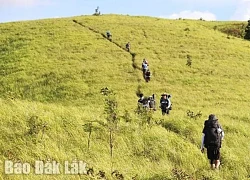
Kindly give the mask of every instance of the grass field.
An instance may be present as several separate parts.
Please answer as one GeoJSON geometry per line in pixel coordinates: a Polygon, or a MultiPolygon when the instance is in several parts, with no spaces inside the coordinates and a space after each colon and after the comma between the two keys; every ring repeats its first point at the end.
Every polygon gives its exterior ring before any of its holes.
{"type": "Polygon", "coordinates": [[[118,179],[110,175],[115,169],[127,179],[157,180],[184,179],[215,180],[229,179],[250,180],[250,131],[249,92],[250,42],[242,39],[224,34],[220,30],[226,27],[230,27],[239,22],[211,22],[196,20],[170,20],[148,17],[112,15],[101,16],[83,16],[67,18],[6,23],[0,24],[0,122],[1,126],[0,137],[0,170],[2,179],[96,179],[99,171],[103,171],[108,179],[118,179]],[[220,171],[210,170],[206,155],[200,152],[201,133],[204,121],[212,113],[216,114],[225,132],[225,137],[221,151],[222,165],[220,171]],[[172,94],[173,109],[168,116],[162,116],[159,108],[152,115],[152,122],[142,125],[142,119],[135,114],[138,99],[136,94],[139,88],[147,96],[155,93],[158,107],[161,93],[166,92],[172,94]],[[34,175],[34,164],[35,160],[48,161],[56,161],[63,165],[65,161],[81,160],[87,163],[88,168],[93,167],[95,177],[84,175],[65,175],[63,169],[59,175],[34,175]],[[113,159],[110,158],[109,130],[100,122],[106,123],[104,108],[104,97],[100,92],[102,87],[107,87],[115,92],[120,120],[114,136],[113,159]],[[30,175],[5,175],[4,170],[4,160],[11,160],[15,162],[29,162],[32,166],[30,175]],[[145,83],[140,70],[134,67],[140,67],[143,58],[148,59],[152,77],[150,83],[145,83]],[[94,120],[89,149],[87,143],[89,134],[82,125],[94,120]],[[202,116],[196,119],[187,116],[188,109],[196,113],[202,111],[202,116]],[[112,42],[103,37],[108,29],[112,34],[112,42]],[[127,42],[131,42],[131,53],[126,52],[123,48],[127,42]],[[187,66],[187,54],[191,57],[192,63],[191,67],[187,66]],[[134,60],[131,54],[135,54],[134,60]]]}

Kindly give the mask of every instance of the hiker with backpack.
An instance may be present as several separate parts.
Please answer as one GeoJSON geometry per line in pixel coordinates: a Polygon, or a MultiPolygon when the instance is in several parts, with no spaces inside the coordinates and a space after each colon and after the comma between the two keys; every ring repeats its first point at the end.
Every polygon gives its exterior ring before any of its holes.
{"type": "Polygon", "coordinates": [[[201,151],[203,154],[204,150],[204,146],[207,150],[207,157],[210,161],[211,167],[213,169],[219,169],[220,163],[220,150],[222,141],[224,137],[224,132],[221,126],[218,121],[218,119],[214,114],[210,114],[208,118],[209,119],[204,122],[204,127],[202,133],[203,133],[202,136],[201,151]]]}
{"type": "Polygon", "coordinates": [[[130,51],[130,43],[129,41],[126,45],[126,49],[129,53],[130,51]]]}
{"type": "Polygon", "coordinates": [[[171,95],[166,94],[168,93],[164,93],[160,96],[162,96],[160,100],[160,107],[162,111],[162,115],[163,115],[167,114],[167,116],[172,108],[171,107],[171,100],[170,102],[171,95]]]}
{"type": "Polygon", "coordinates": [[[107,30],[106,35],[109,40],[111,40],[112,36],[111,32],[109,30],[108,32],[107,30]]]}
{"type": "Polygon", "coordinates": [[[142,64],[143,77],[145,78],[145,74],[148,68],[148,63],[146,59],[144,57],[142,64]]]}
{"type": "Polygon", "coordinates": [[[156,111],[156,104],[155,100],[155,96],[154,93],[151,97],[150,95],[148,99],[149,103],[149,109],[155,111],[156,111]]]}
{"type": "Polygon", "coordinates": [[[142,94],[139,95],[140,97],[138,101],[138,105],[140,105],[145,108],[148,108],[149,106],[149,101],[147,97],[143,97],[145,96],[142,94]]]}
{"type": "Polygon", "coordinates": [[[96,13],[92,14],[97,16],[101,14],[101,12],[99,10],[99,6],[97,6],[96,10],[95,8],[95,12],[96,13]]]}

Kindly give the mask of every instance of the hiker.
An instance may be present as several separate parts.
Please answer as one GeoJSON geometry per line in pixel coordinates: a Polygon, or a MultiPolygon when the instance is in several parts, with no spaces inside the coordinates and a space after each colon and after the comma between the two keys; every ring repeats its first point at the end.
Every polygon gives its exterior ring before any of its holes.
{"type": "Polygon", "coordinates": [[[144,95],[142,94],[139,95],[140,97],[138,101],[138,105],[142,105],[142,107],[147,108],[149,107],[149,102],[148,98],[144,97],[144,95]]]}
{"type": "Polygon", "coordinates": [[[149,103],[149,109],[152,110],[156,111],[156,104],[155,100],[155,96],[154,93],[151,97],[150,95],[148,99],[149,103]]]}
{"type": "Polygon", "coordinates": [[[148,68],[148,63],[146,59],[144,57],[142,64],[143,77],[145,77],[145,74],[148,68]]]}
{"type": "Polygon", "coordinates": [[[160,107],[162,111],[162,115],[169,114],[170,110],[172,109],[171,106],[171,100],[170,102],[171,95],[166,94],[168,93],[163,93],[161,96],[160,103],[160,107]]]}
{"type": "Polygon", "coordinates": [[[202,133],[201,151],[203,154],[204,150],[204,146],[207,150],[207,157],[210,161],[211,169],[219,169],[220,163],[220,150],[222,141],[224,137],[224,132],[221,126],[218,121],[218,119],[214,114],[210,114],[208,118],[209,119],[204,122],[204,127],[202,133]]]}
{"type": "Polygon", "coordinates": [[[130,51],[130,43],[129,41],[126,45],[126,49],[129,53],[130,51]]]}
{"type": "Polygon", "coordinates": [[[98,14],[99,8],[99,6],[97,6],[97,8],[95,10],[95,14],[98,14]]]}
{"type": "Polygon", "coordinates": [[[107,38],[110,39],[112,38],[112,35],[110,31],[107,31],[106,34],[107,38]]]}
{"type": "Polygon", "coordinates": [[[147,83],[148,82],[150,81],[151,73],[149,69],[147,69],[145,73],[145,77],[144,77],[147,83]]]}
{"type": "Polygon", "coordinates": [[[99,10],[99,6],[97,6],[96,10],[95,8],[95,13],[93,15],[99,16],[101,13],[99,10]]]}

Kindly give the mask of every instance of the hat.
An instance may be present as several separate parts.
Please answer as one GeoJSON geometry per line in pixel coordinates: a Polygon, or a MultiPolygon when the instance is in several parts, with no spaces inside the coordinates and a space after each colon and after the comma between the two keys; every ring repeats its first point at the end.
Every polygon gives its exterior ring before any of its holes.
{"type": "Polygon", "coordinates": [[[214,121],[219,119],[213,114],[210,114],[208,118],[208,120],[211,120],[214,121]]]}
{"type": "Polygon", "coordinates": [[[163,93],[161,96],[167,96],[167,93],[163,93]]]}

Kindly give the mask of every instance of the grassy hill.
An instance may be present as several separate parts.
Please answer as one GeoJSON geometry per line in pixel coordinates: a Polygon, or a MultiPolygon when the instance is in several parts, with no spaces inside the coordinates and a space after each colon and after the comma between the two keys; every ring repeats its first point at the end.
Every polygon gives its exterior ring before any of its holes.
{"type": "Polygon", "coordinates": [[[250,43],[242,39],[227,35],[219,31],[220,27],[230,27],[234,22],[212,22],[189,20],[169,20],[147,17],[139,17],[112,15],[102,16],[84,16],[68,18],[18,22],[0,24],[0,121],[1,125],[0,138],[0,170],[2,179],[94,179],[99,171],[104,171],[107,178],[111,180],[111,171],[118,170],[127,179],[168,179],[250,179],[250,163],[249,146],[250,134],[249,91],[250,43]],[[54,160],[62,164],[66,161],[82,160],[87,163],[88,167],[93,167],[95,177],[83,175],[65,175],[63,169],[59,175],[35,175],[33,166],[30,175],[4,175],[4,160],[12,160],[16,162],[27,162],[34,166],[35,160],[50,161],[54,160]],[[225,138],[221,152],[222,160],[222,166],[219,172],[210,170],[206,155],[201,153],[199,149],[203,123],[210,113],[216,114],[225,131],[225,138]],[[146,95],[156,94],[158,108],[161,93],[166,92],[172,94],[173,109],[170,116],[162,116],[159,108],[152,115],[152,121],[148,124],[142,124],[142,119],[135,113],[137,98],[136,94],[139,90],[146,95]],[[114,138],[113,158],[111,163],[109,144],[109,130],[102,124],[106,122],[104,110],[104,97],[100,92],[102,87],[107,87],[115,92],[120,120],[114,138]],[[149,83],[145,82],[139,69],[143,58],[148,59],[152,77],[149,83]],[[92,121],[94,126],[90,139],[90,149],[87,143],[89,134],[83,125],[92,121]],[[195,113],[202,111],[202,116],[196,119],[187,116],[188,109],[195,113]],[[113,35],[112,42],[106,39],[103,34],[109,29],[113,35]],[[123,48],[127,42],[131,42],[131,53],[126,52],[123,48]],[[191,56],[192,63],[191,67],[187,66],[187,55],[191,56]]]}

